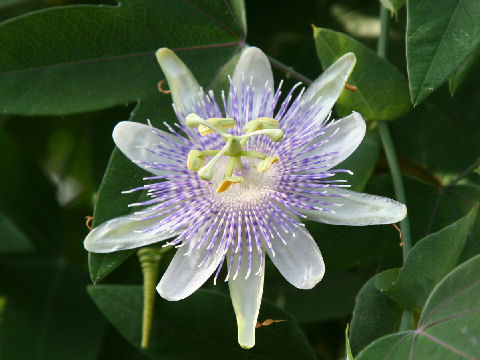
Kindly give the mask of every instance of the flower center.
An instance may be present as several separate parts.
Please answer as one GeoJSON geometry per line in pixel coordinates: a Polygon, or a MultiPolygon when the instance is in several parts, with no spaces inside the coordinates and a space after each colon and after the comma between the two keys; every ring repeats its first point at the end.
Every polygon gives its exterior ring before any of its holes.
{"type": "Polygon", "coordinates": [[[198,172],[199,177],[205,180],[212,180],[217,162],[224,156],[229,158],[222,181],[217,188],[217,192],[224,192],[233,184],[237,184],[243,181],[243,177],[233,174],[236,167],[240,173],[243,168],[241,157],[247,157],[261,160],[257,165],[257,171],[263,173],[267,171],[273,163],[277,162],[279,158],[274,156],[270,156],[259,152],[242,150],[251,137],[259,135],[266,135],[276,142],[280,141],[284,137],[284,132],[280,129],[277,121],[273,118],[263,117],[257,118],[248,122],[245,126],[245,134],[238,136],[227,133],[226,129],[236,126],[236,121],[231,118],[214,118],[204,119],[194,113],[190,113],[186,118],[186,125],[190,127],[198,127],[199,134],[203,136],[215,133],[219,134],[225,142],[225,146],[219,150],[191,150],[188,155],[187,160],[187,168],[191,171],[198,172]],[[205,163],[205,156],[214,156],[206,165],[205,163]]]}

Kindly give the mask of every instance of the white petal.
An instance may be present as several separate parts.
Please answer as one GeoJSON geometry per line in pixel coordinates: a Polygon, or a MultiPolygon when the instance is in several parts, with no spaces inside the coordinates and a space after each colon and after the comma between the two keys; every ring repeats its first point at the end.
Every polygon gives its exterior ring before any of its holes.
{"type": "Polygon", "coordinates": [[[163,218],[161,217],[147,220],[143,220],[141,215],[130,214],[128,215],[115,218],[103,223],[92,230],[87,236],[84,241],[84,246],[87,251],[99,253],[107,253],[122,250],[137,248],[161,241],[178,235],[178,232],[172,233],[169,231],[157,234],[153,231],[145,232],[140,232],[154,226],[163,218]]]}
{"type": "Polygon", "coordinates": [[[124,121],[117,124],[114,129],[112,134],[114,141],[117,146],[128,158],[136,163],[140,167],[155,175],[168,177],[172,173],[169,170],[154,168],[149,164],[155,163],[160,166],[162,165],[179,166],[179,163],[169,160],[167,157],[158,155],[151,152],[156,150],[156,145],[161,144],[163,148],[169,149],[175,146],[165,142],[155,131],[167,138],[172,142],[176,143],[180,146],[185,146],[175,136],[143,124],[128,121],[124,121]]]}
{"type": "Polygon", "coordinates": [[[174,52],[167,48],[160,48],[156,53],[156,57],[166,77],[176,109],[181,111],[188,115],[189,113],[194,112],[195,103],[200,100],[201,88],[194,76],[188,68],[177,56],[174,52]]]}
{"type": "Polygon", "coordinates": [[[286,280],[296,287],[302,289],[311,289],[323,278],[325,271],[325,267],[321,253],[317,245],[307,230],[300,227],[293,228],[294,233],[286,233],[278,226],[276,226],[277,230],[282,236],[286,243],[285,245],[276,233],[272,243],[275,254],[274,256],[269,248],[264,243],[264,247],[272,261],[286,280]]]}
{"type": "MultiPolygon", "coordinates": [[[[232,80],[234,86],[237,92],[239,104],[242,105],[242,86],[245,85],[245,88],[250,85],[255,89],[255,95],[253,101],[253,113],[251,117],[253,119],[257,117],[266,84],[268,80],[268,87],[273,89],[274,85],[273,76],[269,60],[265,54],[259,49],[255,47],[247,47],[242,53],[235,68],[234,74],[232,80]]],[[[230,97],[228,99],[228,108],[231,109],[231,104],[230,97]]],[[[269,102],[271,104],[273,100],[272,95],[269,102]]],[[[243,105],[238,107],[242,109],[243,105]]]]}
{"type": "MultiPolygon", "coordinates": [[[[255,344],[255,330],[261,302],[263,290],[265,267],[265,262],[263,262],[261,274],[255,275],[260,266],[260,257],[256,249],[253,249],[252,258],[252,266],[251,271],[247,279],[245,279],[248,271],[248,258],[247,247],[244,240],[242,247],[242,263],[238,275],[234,280],[233,278],[238,262],[238,253],[234,255],[234,262],[229,264],[229,268],[233,266],[229,279],[229,283],[230,293],[237,321],[238,333],[238,342],[244,348],[252,348],[255,344]]],[[[230,259],[229,254],[227,259],[230,259]]]]}
{"type": "Polygon", "coordinates": [[[352,114],[333,123],[326,129],[324,134],[314,141],[311,145],[328,139],[328,141],[314,150],[304,154],[298,159],[317,156],[328,153],[333,153],[330,160],[328,160],[328,168],[332,168],[347,158],[353,153],[363,140],[366,130],[366,126],[365,122],[360,114],[354,111],[352,114]]]}
{"type": "Polygon", "coordinates": [[[175,301],[183,299],[189,296],[205,283],[219,265],[222,259],[225,255],[224,246],[217,252],[219,244],[222,242],[218,240],[212,252],[201,266],[199,266],[208,254],[207,246],[209,242],[207,241],[198,248],[188,254],[191,249],[201,238],[201,233],[196,238],[192,239],[188,244],[180,248],[175,255],[157,287],[157,290],[162,297],[171,301],[175,301]]]}
{"type": "Polygon", "coordinates": [[[334,211],[334,213],[319,210],[317,211],[302,211],[309,219],[329,224],[358,226],[395,223],[404,219],[407,213],[407,209],[405,205],[389,198],[332,187],[333,188],[325,188],[326,196],[318,196],[314,198],[317,200],[331,202],[343,205],[339,206],[326,206],[330,209],[334,211]]]}
{"type": "Polygon", "coordinates": [[[319,106],[323,107],[318,116],[319,121],[323,121],[327,116],[344,88],[344,86],[354,67],[357,59],[353,53],[346,53],[341,57],[316,79],[309,87],[305,93],[303,98],[314,103],[320,98],[319,106]]]}

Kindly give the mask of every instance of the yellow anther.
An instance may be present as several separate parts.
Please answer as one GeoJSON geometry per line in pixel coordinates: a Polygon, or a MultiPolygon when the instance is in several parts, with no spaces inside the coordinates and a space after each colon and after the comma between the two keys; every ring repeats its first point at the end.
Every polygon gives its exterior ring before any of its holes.
{"type": "MultiPolygon", "coordinates": [[[[232,118],[208,118],[206,121],[214,126],[222,129],[223,130],[234,127],[236,124],[235,120],[232,118]]],[[[198,126],[198,130],[200,134],[200,135],[204,136],[215,132],[214,130],[202,124],[201,124],[199,125],[198,126]]]]}
{"type": "Polygon", "coordinates": [[[273,163],[275,163],[279,161],[279,158],[274,156],[267,156],[264,160],[260,161],[257,165],[257,170],[262,173],[267,171],[273,163]]]}
{"type": "Polygon", "coordinates": [[[220,193],[226,191],[232,184],[241,183],[243,180],[243,178],[239,176],[227,176],[229,177],[225,177],[223,181],[220,184],[217,189],[217,192],[220,193]]]}
{"type": "Polygon", "coordinates": [[[202,155],[201,151],[197,150],[191,150],[188,155],[187,160],[187,166],[188,170],[195,172],[199,171],[202,167],[204,164],[205,160],[205,156],[202,156],[202,155]]]}
{"type": "Polygon", "coordinates": [[[265,117],[261,117],[250,121],[245,125],[245,133],[250,133],[254,131],[266,129],[278,129],[279,127],[278,121],[272,118],[265,117]]]}

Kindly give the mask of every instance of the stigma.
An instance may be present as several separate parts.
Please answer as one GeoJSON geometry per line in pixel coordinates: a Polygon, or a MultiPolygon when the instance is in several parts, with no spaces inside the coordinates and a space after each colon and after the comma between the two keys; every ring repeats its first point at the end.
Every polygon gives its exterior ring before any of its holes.
{"type": "Polygon", "coordinates": [[[209,181],[214,177],[216,165],[221,158],[225,157],[229,158],[223,178],[216,191],[219,193],[224,192],[233,184],[237,184],[242,182],[243,178],[237,174],[233,174],[236,168],[240,173],[243,168],[241,157],[247,157],[261,160],[257,165],[257,171],[261,173],[267,172],[272,165],[280,160],[278,157],[254,151],[245,151],[244,148],[251,137],[262,135],[267,135],[273,142],[278,142],[283,138],[284,134],[283,130],[279,128],[278,121],[272,118],[264,117],[260,117],[247,122],[245,126],[244,134],[240,135],[234,135],[227,132],[227,129],[236,126],[236,121],[232,118],[212,118],[204,119],[196,114],[191,112],[186,118],[186,125],[193,128],[196,126],[201,136],[206,136],[212,134],[219,134],[225,142],[223,149],[206,150],[202,151],[194,149],[189,152],[186,163],[188,170],[196,172],[201,179],[209,181]],[[206,163],[206,156],[214,156],[206,163]]]}

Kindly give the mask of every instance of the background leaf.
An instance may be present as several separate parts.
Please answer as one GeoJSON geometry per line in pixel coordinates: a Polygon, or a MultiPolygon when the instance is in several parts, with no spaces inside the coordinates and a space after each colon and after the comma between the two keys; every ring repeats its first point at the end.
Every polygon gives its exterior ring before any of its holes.
{"type": "Polygon", "coordinates": [[[61,239],[63,232],[63,224],[61,223],[60,208],[56,198],[55,189],[53,185],[40,169],[33,163],[31,158],[4,132],[0,130],[0,151],[2,155],[2,172],[5,176],[0,176],[0,188],[4,189],[0,198],[0,208],[3,216],[7,217],[9,223],[23,233],[32,243],[37,250],[46,253],[53,254],[59,252],[62,246],[61,239]]]}
{"type": "MultiPolygon", "coordinates": [[[[290,316],[278,308],[265,302],[262,305],[259,319],[284,319],[288,321],[266,327],[262,327],[256,330],[256,345],[253,349],[245,350],[238,346],[236,339],[236,322],[230,298],[217,292],[206,290],[199,290],[180,303],[157,298],[149,350],[145,352],[148,357],[154,359],[191,359],[194,353],[196,359],[226,358],[231,359],[316,359],[301,331],[290,316]]],[[[103,313],[132,345],[139,348],[141,335],[141,323],[143,303],[142,286],[105,286],[88,287],[89,294],[103,313]]]]}
{"type": "Polygon", "coordinates": [[[356,40],[347,35],[327,29],[314,27],[314,38],[318,56],[324,69],[334,63],[339,57],[348,52],[354,52],[357,58],[357,63],[347,83],[359,87],[355,92],[344,90],[336,103],[336,107],[340,116],[346,116],[354,110],[360,113],[367,121],[380,120],[392,120],[405,114],[411,107],[408,95],[408,86],[405,77],[388,61],[379,57],[375,52],[356,40]]]}
{"type": "Polygon", "coordinates": [[[1,292],[6,298],[5,310],[1,324],[3,329],[1,359],[65,359],[92,360],[97,358],[106,324],[85,293],[84,288],[88,281],[87,277],[77,269],[64,261],[50,258],[36,257],[12,258],[0,261],[0,281],[2,285],[1,292]]]}
{"type": "Polygon", "coordinates": [[[412,0],[407,3],[408,18],[406,39],[407,47],[407,56],[410,91],[413,104],[419,104],[435,90],[446,81],[451,74],[464,63],[467,58],[480,44],[480,2],[473,0],[468,1],[458,0],[446,0],[439,2],[435,0],[412,0]],[[432,16],[432,14],[439,14],[439,16],[432,16]]]}
{"type": "Polygon", "coordinates": [[[480,46],[478,46],[466,59],[462,65],[456,70],[454,74],[450,76],[449,81],[449,90],[452,97],[456,92],[478,59],[480,55],[480,46]]]}
{"type": "Polygon", "coordinates": [[[0,213],[0,253],[8,253],[29,252],[33,250],[33,246],[25,233],[19,228],[15,224],[15,223],[1,212],[0,213]]]}

